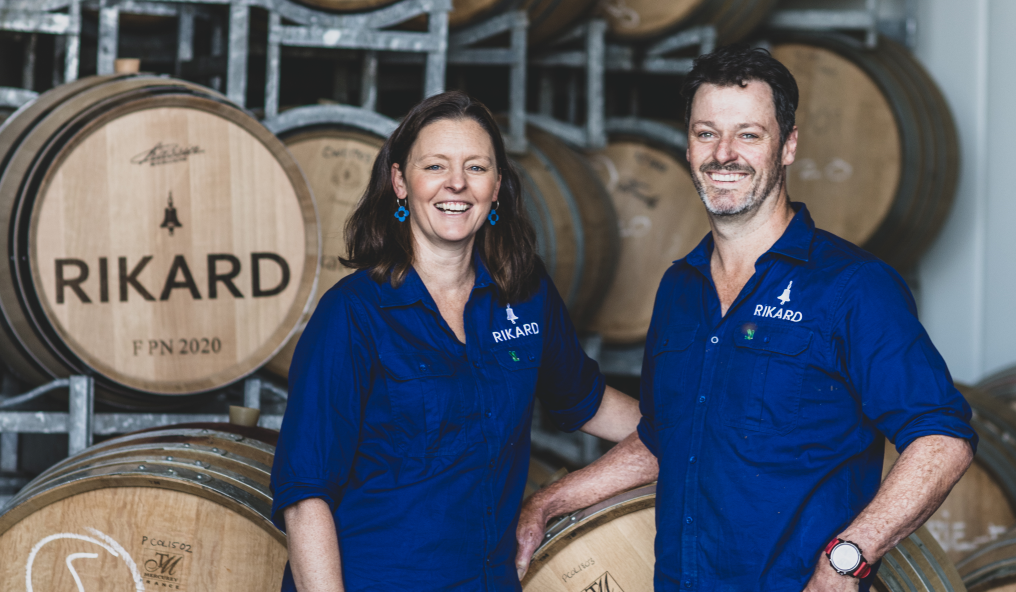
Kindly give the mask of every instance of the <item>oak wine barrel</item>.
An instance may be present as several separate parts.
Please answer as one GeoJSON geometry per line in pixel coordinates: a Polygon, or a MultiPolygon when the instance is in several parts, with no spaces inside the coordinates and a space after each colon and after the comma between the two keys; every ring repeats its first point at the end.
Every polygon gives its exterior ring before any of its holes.
{"type": "Polygon", "coordinates": [[[297,342],[320,297],[337,282],[355,270],[343,266],[338,258],[345,255],[345,225],[368,185],[373,164],[385,138],[397,127],[397,122],[374,112],[341,105],[325,105],[295,108],[264,122],[283,142],[303,171],[316,200],[321,231],[322,256],[317,295],[301,320],[300,328],[265,368],[286,379],[297,342]]]}
{"type": "Polygon", "coordinates": [[[164,589],[217,592],[271,592],[279,589],[287,555],[286,538],[270,521],[271,496],[268,479],[274,447],[258,438],[273,439],[269,431],[239,431],[228,424],[207,424],[203,426],[172,426],[116,438],[85,450],[36,478],[7,505],[0,517],[0,592],[59,590],[121,590],[164,589]]]}
{"type": "Polygon", "coordinates": [[[1016,591],[1016,529],[1011,529],[997,540],[980,548],[976,551],[957,563],[957,569],[970,592],[1011,592],[1016,591]]]}
{"type": "Polygon", "coordinates": [[[10,233],[4,247],[11,280],[0,284],[0,308],[5,331],[0,332],[0,355],[20,379],[36,384],[73,374],[93,374],[100,398],[127,406],[166,407],[238,381],[271,359],[295,329],[314,292],[320,244],[314,200],[299,168],[280,141],[253,118],[215,92],[187,82],[151,76],[124,75],[85,78],[45,93],[4,123],[0,133],[0,220],[10,233]]]}
{"type": "Polygon", "coordinates": [[[796,161],[788,170],[788,190],[792,200],[806,202],[818,226],[865,248],[897,268],[905,269],[913,265],[937,234],[951,206],[958,175],[959,153],[955,123],[940,91],[921,66],[905,49],[889,39],[879,38],[877,49],[869,50],[849,38],[834,36],[789,36],[772,45],[772,54],[791,70],[801,91],[797,119],[799,138],[796,161]]]}
{"type": "Polygon", "coordinates": [[[999,371],[983,379],[976,385],[978,389],[1005,403],[1010,406],[1016,405],[1016,366],[1010,366],[999,371]]]}
{"type": "MultiPolygon", "coordinates": [[[[527,12],[529,24],[527,32],[527,40],[530,45],[537,45],[551,40],[589,11],[596,0],[454,0],[452,9],[448,15],[449,28],[456,29],[478,23],[484,19],[510,11],[523,10],[527,12]]],[[[336,12],[357,12],[377,9],[392,4],[397,0],[299,0],[300,2],[313,8],[336,12]]],[[[425,18],[421,16],[410,21],[410,27],[416,29],[425,29],[425,18]]]]}
{"type": "Polygon", "coordinates": [[[600,16],[606,20],[612,36],[629,42],[649,39],[674,31],[698,25],[713,25],[716,29],[719,46],[742,40],[765,21],[777,3],[777,0],[670,0],[663,2],[656,0],[600,0],[598,7],[600,16]]]}
{"type": "Polygon", "coordinates": [[[588,325],[589,330],[600,334],[606,343],[629,344],[644,340],[650,323],[656,292],[663,275],[673,262],[687,255],[710,230],[707,213],[694,187],[684,155],[675,148],[634,133],[610,134],[606,148],[589,154],[589,159],[612,198],[617,214],[620,242],[618,267],[603,303],[588,325]]]}
{"type": "Polygon", "coordinates": [[[587,160],[556,137],[530,126],[527,131],[530,146],[527,154],[515,156],[514,161],[522,179],[527,212],[536,230],[539,252],[555,285],[568,307],[573,322],[581,331],[600,306],[617,269],[620,238],[617,226],[617,216],[610,196],[587,160]]]}
{"type": "MultiPolygon", "coordinates": [[[[549,527],[544,541],[534,554],[530,567],[523,581],[523,589],[528,592],[583,592],[589,590],[653,590],[656,484],[634,489],[560,519],[549,527]]],[[[886,555],[872,588],[881,592],[952,592],[965,590],[956,569],[926,529],[922,527],[886,555]]]]}
{"type": "MultiPolygon", "coordinates": [[[[957,563],[986,545],[993,544],[1006,531],[1016,525],[1016,453],[1011,444],[1016,434],[1016,413],[978,389],[957,384],[973,410],[972,425],[980,438],[978,450],[973,463],[936,512],[928,519],[925,526],[934,536],[951,560],[957,563]]],[[[895,449],[887,440],[883,475],[887,474],[898,457],[895,449]]]]}

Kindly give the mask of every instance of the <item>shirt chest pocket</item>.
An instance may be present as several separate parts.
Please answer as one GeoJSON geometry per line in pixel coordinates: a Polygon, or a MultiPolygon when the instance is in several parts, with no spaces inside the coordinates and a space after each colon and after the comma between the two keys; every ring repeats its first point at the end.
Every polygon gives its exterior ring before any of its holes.
{"type": "Polygon", "coordinates": [[[812,339],[812,332],[804,327],[760,327],[750,335],[735,334],[733,353],[727,370],[719,408],[726,425],[764,433],[787,434],[797,425],[803,380],[809,358],[808,354],[812,339]]]}
{"type": "Polygon", "coordinates": [[[505,379],[504,388],[510,397],[495,397],[495,405],[506,406],[495,410],[500,416],[510,418],[510,427],[515,425],[527,412],[535,392],[542,358],[542,343],[539,339],[520,342],[513,342],[494,349],[492,353],[501,368],[505,379]]]}
{"type": "Polygon", "coordinates": [[[385,380],[391,408],[391,424],[384,429],[390,433],[397,448],[412,457],[439,456],[457,454],[481,439],[476,423],[477,418],[470,416],[466,398],[475,394],[466,390],[463,385],[464,379],[455,372],[453,364],[439,354],[415,353],[386,353],[380,356],[386,375],[385,380]]]}
{"type": "Polygon", "coordinates": [[[687,404],[698,390],[697,375],[693,370],[693,357],[696,353],[692,347],[698,332],[698,325],[671,328],[662,334],[653,348],[654,368],[653,372],[654,396],[654,408],[656,422],[661,426],[674,423],[683,413],[687,415],[687,404]]]}

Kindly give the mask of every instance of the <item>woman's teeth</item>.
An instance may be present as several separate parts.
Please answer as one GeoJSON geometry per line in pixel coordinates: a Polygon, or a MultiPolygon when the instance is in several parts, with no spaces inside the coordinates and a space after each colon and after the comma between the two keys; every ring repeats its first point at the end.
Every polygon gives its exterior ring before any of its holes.
{"type": "Polygon", "coordinates": [[[438,209],[445,212],[464,212],[472,207],[472,204],[462,203],[446,202],[444,203],[440,203],[435,206],[438,209]]]}

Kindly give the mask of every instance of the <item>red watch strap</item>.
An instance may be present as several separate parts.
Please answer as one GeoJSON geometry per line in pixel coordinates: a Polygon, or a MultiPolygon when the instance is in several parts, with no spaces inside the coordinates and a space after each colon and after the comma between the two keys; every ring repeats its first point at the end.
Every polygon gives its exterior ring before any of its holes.
{"type": "Polygon", "coordinates": [[[833,538],[827,545],[824,551],[826,555],[830,554],[833,548],[843,540],[837,538],[833,538]]]}
{"type": "Polygon", "coordinates": [[[871,571],[871,566],[865,561],[863,559],[859,567],[851,574],[855,577],[859,578],[863,578],[869,575],[871,571]]]}

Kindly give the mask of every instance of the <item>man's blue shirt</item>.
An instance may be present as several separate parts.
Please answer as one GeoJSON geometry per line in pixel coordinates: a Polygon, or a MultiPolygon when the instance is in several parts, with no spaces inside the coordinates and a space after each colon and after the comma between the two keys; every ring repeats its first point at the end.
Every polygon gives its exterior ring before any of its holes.
{"type": "MultiPolygon", "coordinates": [[[[399,288],[373,282],[365,272],[354,273],[326,292],[297,345],[290,371],[290,394],[272,470],[273,522],[284,529],[283,508],[305,498],[322,498],[330,504],[339,538],[344,579],[348,591],[520,590],[515,565],[515,528],[530,459],[530,428],[535,394],[563,430],[575,430],[596,414],[606,385],[596,363],[583,354],[562,300],[544,273],[537,293],[525,302],[499,303],[495,285],[480,258],[476,256],[476,280],[464,313],[466,344],[459,342],[413,269],[399,288]]],[[[296,591],[288,566],[282,590],[296,591]]]]}
{"type": "Polygon", "coordinates": [[[796,214],[781,238],[756,262],[755,271],[724,317],[709,268],[713,245],[711,234],[666,272],[659,289],[646,345],[642,377],[640,438],[661,461],[657,492],[656,591],[801,591],[813,572],[824,544],[844,529],[873,498],[880,484],[885,436],[901,451],[918,437],[939,434],[976,441],[968,405],[954,386],[945,364],[917,318],[915,302],[902,279],[886,264],[846,241],[815,228],[805,206],[794,203],[796,214]]]}

